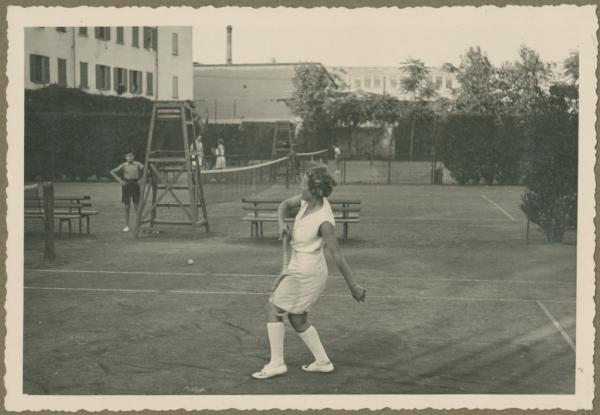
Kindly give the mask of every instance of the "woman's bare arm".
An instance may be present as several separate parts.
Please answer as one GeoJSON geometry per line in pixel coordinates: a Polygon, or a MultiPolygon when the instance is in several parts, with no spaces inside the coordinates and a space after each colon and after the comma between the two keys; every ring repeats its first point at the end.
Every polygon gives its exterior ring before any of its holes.
{"type": "Polygon", "coordinates": [[[347,284],[352,294],[353,298],[357,301],[366,301],[366,289],[355,282],[352,272],[343,255],[339,246],[335,232],[334,226],[329,222],[323,222],[320,227],[320,232],[324,239],[326,245],[335,261],[347,284]]]}
{"type": "Polygon", "coordinates": [[[282,238],[284,233],[290,234],[290,232],[285,222],[286,217],[289,209],[294,208],[299,208],[301,205],[301,195],[296,195],[292,197],[283,201],[279,206],[277,211],[277,215],[279,227],[278,237],[282,238]]]}

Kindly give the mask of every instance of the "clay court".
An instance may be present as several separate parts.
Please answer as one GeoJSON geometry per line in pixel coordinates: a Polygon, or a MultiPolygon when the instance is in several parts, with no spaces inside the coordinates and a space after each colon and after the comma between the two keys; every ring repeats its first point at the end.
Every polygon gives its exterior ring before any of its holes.
{"type": "MultiPolygon", "coordinates": [[[[274,225],[265,225],[265,239],[250,239],[249,225],[242,221],[241,200],[208,204],[211,232],[172,230],[134,240],[132,235],[119,232],[122,227],[119,184],[97,183],[55,183],[55,193],[89,194],[100,214],[92,219],[92,235],[62,235],[56,240],[57,262],[50,264],[41,260],[42,252],[34,246],[26,247],[25,265],[24,394],[163,394],[574,394],[575,384],[576,247],[573,234],[562,244],[547,244],[535,229],[526,243],[526,221],[518,206],[522,189],[517,187],[402,185],[340,185],[333,195],[362,199],[361,223],[350,226],[350,238],[341,245],[359,283],[368,288],[368,301],[361,304],[354,302],[333,262],[329,260],[330,278],[327,289],[309,315],[337,369],[331,374],[309,374],[299,368],[313,358],[288,324],[286,339],[287,375],[263,381],[254,380],[249,375],[263,366],[269,355],[263,308],[274,279],[281,266],[281,250],[274,225]]],[[[296,190],[277,185],[265,191],[264,195],[291,195],[296,190]]]]}

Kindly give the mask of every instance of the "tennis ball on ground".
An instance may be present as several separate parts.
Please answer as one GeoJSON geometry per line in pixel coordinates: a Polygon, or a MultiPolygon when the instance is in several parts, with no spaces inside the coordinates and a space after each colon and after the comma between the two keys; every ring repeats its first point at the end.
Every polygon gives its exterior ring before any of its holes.
{"type": "Polygon", "coordinates": [[[194,264],[194,260],[192,259],[188,259],[187,263],[190,265],[193,265],[194,264]]]}

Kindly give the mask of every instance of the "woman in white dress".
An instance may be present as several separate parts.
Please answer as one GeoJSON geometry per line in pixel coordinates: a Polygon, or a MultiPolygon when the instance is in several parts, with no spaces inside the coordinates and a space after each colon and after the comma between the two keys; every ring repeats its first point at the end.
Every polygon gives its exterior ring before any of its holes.
{"type": "Polygon", "coordinates": [[[292,253],[286,270],[277,281],[267,304],[267,329],[272,359],[261,370],[251,375],[257,379],[265,379],[287,373],[283,350],[285,330],[282,317],[287,315],[292,326],[313,354],[315,362],[301,367],[304,371],[325,373],[332,372],[334,368],[321,343],[316,329],[307,322],[307,313],[325,288],[328,274],[327,266],[322,247],[326,245],[342,274],[355,300],[360,302],[366,300],[366,290],[355,282],[351,271],[338,245],[334,227],[335,220],[327,198],[331,193],[336,183],[325,167],[313,167],[306,172],[302,180],[302,193],[282,202],[278,209],[279,234],[281,238],[290,232],[284,221],[289,208],[300,208],[295,219],[291,241],[292,253]]]}

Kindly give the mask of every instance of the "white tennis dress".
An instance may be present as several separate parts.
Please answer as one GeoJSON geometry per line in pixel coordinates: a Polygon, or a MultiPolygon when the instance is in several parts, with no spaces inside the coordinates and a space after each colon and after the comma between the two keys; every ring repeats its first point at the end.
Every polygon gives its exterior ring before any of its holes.
{"type": "Polygon", "coordinates": [[[318,234],[321,223],[328,222],[335,226],[334,217],[328,200],[323,197],[323,205],[319,209],[304,216],[308,203],[301,200],[301,207],[295,219],[291,244],[292,251],[289,263],[283,277],[269,299],[271,303],[289,313],[296,314],[302,314],[308,311],[325,288],[328,274],[327,264],[324,256],[323,249],[324,242],[322,237],[318,234]]]}

